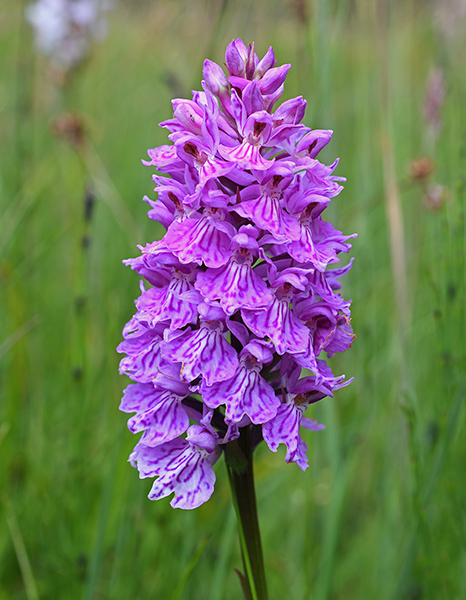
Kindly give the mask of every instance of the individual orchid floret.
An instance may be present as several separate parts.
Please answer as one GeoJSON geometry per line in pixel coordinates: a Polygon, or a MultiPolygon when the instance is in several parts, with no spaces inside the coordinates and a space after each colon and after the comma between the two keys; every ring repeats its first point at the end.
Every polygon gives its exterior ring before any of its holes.
{"type": "Polygon", "coordinates": [[[340,295],[340,279],[352,265],[329,269],[350,249],[349,238],[323,219],[328,204],[341,192],[344,179],[334,174],[338,161],[326,166],[318,157],[333,135],[330,130],[311,129],[302,123],[307,102],[301,97],[291,98],[273,110],[282,93],[289,65],[278,66],[271,47],[261,60],[252,45],[235,38],[228,46],[225,57],[226,73],[218,64],[206,59],[203,69],[204,81],[191,98],[173,100],[173,117],[160,124],[169,131],[170,144],[148,150],[149,160],[142,162],[158,170],[153,176],[157,199],[144,198],[150,207],[148,215],[167,229],[163,237],[140,248],[141,256],[125,261],[142,279],[136,312],[123,331],[124,340],[117,349],[125,355],[119,369],[133,380],[124,393],[120,410],[133,414],[128,421],[129,430],[142,435],[130,459],[142,476],[156,478],[149,496],[153,500],[175,493],[171,506],[191,509],[206,501],[212,494],[215,477],[212,465],[224,451],[230,466],[242,458],[238,451],[247,436],[253,448],[263,440],[273,452],[282,444],[286,445],[286,462],[294,462],[303,470],[308,467],[307,448],[300,430],[318,431],[323,428],[309,416],[310,406],[351,381],[333,374],[326,360],[350,347],[354,337],[350,321],[350,303],[340,295]]]}
{"type": "Polygon", "coordinates": [[[216,451],[217,441],[213,435],[202,426],[194,425],[189,428],[186,439],[175,439],[154,447],[146,445],[140,441],[130,456],[130,463],[137,467],[141,478],[150,477],[157,477],[149,494],[149,498],[155,500],[165,497],[174,492],[174,497],[170,504],[175,508],[192,509],[197,507],[208,500],[214,491],[215,475],[212,465],[219,455],[216,451]]]}

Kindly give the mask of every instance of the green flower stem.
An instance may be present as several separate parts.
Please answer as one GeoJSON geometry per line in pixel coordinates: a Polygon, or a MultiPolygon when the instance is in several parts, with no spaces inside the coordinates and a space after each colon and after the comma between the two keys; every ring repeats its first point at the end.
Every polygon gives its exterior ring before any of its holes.
{"type": "Polygon", "coordinates": [[[267,600],[268,598],[257,510],[254,482],[252,449],[249,427],[241,429],[241,436],[236,440],[226,445],[225,449],[227,466],[233,501],[237,518],[245,575],[241,580],[246,600],[267,600]]]}

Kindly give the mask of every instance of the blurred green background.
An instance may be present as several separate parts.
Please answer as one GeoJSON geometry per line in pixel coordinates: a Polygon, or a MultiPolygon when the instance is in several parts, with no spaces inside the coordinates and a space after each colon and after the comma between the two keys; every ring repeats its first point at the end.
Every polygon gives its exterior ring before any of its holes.
{"type": "Polygon", "coordinates": [[[261,446],[256,453],[257,494],[271,599],[354,600],[458,600],[466,598],[465,358],[466,12],[465,1],[275,0],[222,0],[122,1],[109,16],[109,37],[95,45],[87,61],[64,83],[34,51],[31,29],[23,20],[25,2],[2,0],[0,15],[0,315],[0,600],[117,600],[182,599],[233,600],[242,596],[234,567],[242,567],[224,462],[218,462],[215,494],[207,504],[192,512],[173,511],[167,499],[153,504],[146,497],[150,487],[125,460],[135,443],[117,406],[127,379],[119,377],[116,348],[138,292],[138,277],[120,262],[139,253],[136,246],[161,237],[163,230],[147,218],[142,196],[152,192],[151,169],[140,165],[148,149],[166,142],[167,133],[156,124],[172,115],[170,100],[199,89],[205,57],[223,64],[224,49],[234,36],[255,42],[259,57],[273,44],[279,64],[292,63],[284,98],[303,95],[308,101],[305,125],[335,130],[322,160],[342,159],[336,173],[348,179],[344,192],[333,201],[327,215],[339,230],[359,233],[353,247],[354,266],[343,282],[343,295],[353,300],[353,325],[358,337],[351,350],[330,361],[334,372],[356,377],[354,383],[312,408],[312,416],[326,425],[326,431],[302,433],[310,449],[310,468],[305,472],[284,463],[283,447],[276,455],[261,446]],[[86,195],[96,195],[92,217],[85,219],[86,195]]]}

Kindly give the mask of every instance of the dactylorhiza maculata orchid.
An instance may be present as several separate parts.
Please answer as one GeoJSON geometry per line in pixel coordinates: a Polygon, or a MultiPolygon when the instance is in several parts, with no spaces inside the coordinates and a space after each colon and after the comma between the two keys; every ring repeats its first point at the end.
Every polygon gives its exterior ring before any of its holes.
{"type": "Polygon", "coordinates": [[[149,150],[147,164],[159,172],[153,176],[158,200],[145,199],[150,206],[149,217],[167,228],[163,238],[140,248],[141,256],[124,261],[143,278],[136,314],[125,327],[118,351],[125,354],[119,369],[134,381],[125,390],[120,409],[134,414],[127,423],[132,433],[144,432],[129,459],[143,478],[155,478],[148,498],[155,500],[174,494],[171,506],[190,510],[207,501],[213,493],[215,478],[213,466],[228,445],[247,432],[253,448],[263,439],[273,452],[283,443],[287,450],[285,459],[305,470],[308,466],[307,447],[300,434],[301,427],[317,431],[324,427],[305,415],[307,407],[345,385],[344,376],[334,376],[325,359],[350,347],[354,337],[350,323],[350,303],[341,298],[339,279],[351,267],[329,268],[351,247],[346,236],[321,217],[329,202],[342,191],[342,178],[333,175],[338,161],[328,166],[318,161],[318,154],[331,138],[332,131],[311,129],[301,123],[307,102],[300,96],[273,108],[282,94],[289,64],[278,67],[271,47],[260,61],[251,46],[236,38],[226,47],[226,75],[220,66],[206,59],[203,70],[202,91],[193,92],[192,100],[174,99],[174,117],[160,124],[169,131],[170,144],[149,150]]]}
{"type": "Polygon", "coordinates": [[[36,46],[40,52],[50,57],[54,63],[66,69],[76,66],[87,54],[90,40],[103,37],[106,32],[105,12],[113,6],[113,0],[38,0],[26,7],[26,18],[33,28],[36,46]]]}

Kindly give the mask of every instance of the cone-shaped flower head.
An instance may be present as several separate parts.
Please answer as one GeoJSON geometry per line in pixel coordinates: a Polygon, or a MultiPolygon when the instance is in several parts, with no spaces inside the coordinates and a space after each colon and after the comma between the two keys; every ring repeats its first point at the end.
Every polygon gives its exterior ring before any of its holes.
{"type": "Polygon", "coordinates": [[[285,460],[307,469],[307,448],[299,433],[301,426],[315,431],[323,427],[305,415],[307,407],[345,385],[344,377],[335,377],[321,354],[329,357],[350,347],[354,337],[350,323],[350,304],[339,295],[339,278],[351,268],[329,269],[350,246],[348,238],[321,217],[332,198],[340,193],[343,179],[333,174],[338,161],[327,167],[317,159],[319,152],[331,139],[332,131],[311,129],[301,123],[307,103],[299,96],[276,107],[290,65],[276,67],[272,47],[260,61],[253,48],[236,38],[226,50],[227,73],[211,60],[205,60],[202,91],[194,92],[192,100],[173,100],[174,118],[160,124],[168,130],[171,144],[148,150],[149,160],[143,162],[159,171],[153,177],[158,200],[144,199],[150,204],[149,217],[162,223],[167,230],[162,239],[146,245],[139,257],[126,261],[143,279],[136,314],[125,327],[119,351],[126,354],[119,369],[134,381],[125,391],[120,409],[134,414],[127,424],[133,433],[144,432],[129,460],[144,477],[156,477],[149,497],[156,500],[174,492],[173,507],[194,508],[211,497],[215,478],[212,467],[226,443],[236,439],[247,426],[256,444],[263,438],[273,452],[283,443],[287,450],[285,460]]]}

